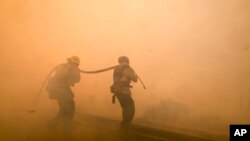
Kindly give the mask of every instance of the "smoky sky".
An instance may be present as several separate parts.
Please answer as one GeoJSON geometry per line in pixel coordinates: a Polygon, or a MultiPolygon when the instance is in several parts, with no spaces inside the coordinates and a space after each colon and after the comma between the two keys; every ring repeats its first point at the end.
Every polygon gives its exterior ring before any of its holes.
{"type": "MultiPolygon", "coordinates": [[[[118,56],[125,55],[130,58],[131,65],[145,83],[148,90],[144,90],[140,83],[134,83],[132,91],[136,106],[136,118],[142,118],[149,107],[158,105],[165,100],[172,100],[185,105],[193,115],[215,115],[229,123],[249,123],[250,88],[250,2],[246,0],[144,0],[88,0],[56,0],[52,1],[46,0],[0,0],[0,75],[1,109],[5,112],[5,116],[21,116],[10,112],[9,109],[16,110],[21,107],[29,107],[36,96],[37,92],[49,71],[58,64],[66,62],[66,58],[76,54],[81,60],[80,68],[86,70],[94,70],[116,65],[118,56]]],[[[79,112],[87,112],[108,117],[120,118],[120,104],[112,105],[109,88],[112,83],[112,71],[97,74],[82,74],[81,82],[74,87],[75,98],[79,112]]],[[[52,109],[56,109],[55,104],[48,99],[48,94],[44,91],[40,99],[38,108],[45,113],[52,109]]]]}

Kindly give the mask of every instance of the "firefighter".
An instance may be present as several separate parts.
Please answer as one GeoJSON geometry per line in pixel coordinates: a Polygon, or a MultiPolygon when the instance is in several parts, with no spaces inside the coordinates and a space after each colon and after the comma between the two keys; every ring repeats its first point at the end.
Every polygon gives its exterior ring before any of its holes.
{"type": "Polygon", "coordinates": [[[133,87],[130,85],[131,81],[136,82],[137,82],[138,78],[138,77],[133,69],[130,67],[129,62],[129,58],[125,56],[122,56],[118,58],[119,67],[118,65],[117,69],[116,67],[113,73],[113,84],[111,87],[111,91],[118,100],[121,106],[122,110],[122,120],[121,125],[130,125],[135,113],[135,108],[134,101],[131,96],[131,90],[129,90],[133,87]]]}
{"type": "Polygon", "coordinates": [[[54,118],[50,120],[48,124],[50,129],[54,129],[60,124],[62,124],[65,131],[69,131],[71,128],[71,126],[75,111],[75,107],[74,94],[71,88],[72,87],[77,83],[80,81],[80,70],[79,68],[80,60],[77,56],[73,56],[69,58],[67,58],[67,63],[62,64],[58,66],[55,70],[55,75],[50,78],[46,87],[46,89],[49,94],[50,99],[56,100],[58,102],[59,110],[55,117],[54,118]]]}

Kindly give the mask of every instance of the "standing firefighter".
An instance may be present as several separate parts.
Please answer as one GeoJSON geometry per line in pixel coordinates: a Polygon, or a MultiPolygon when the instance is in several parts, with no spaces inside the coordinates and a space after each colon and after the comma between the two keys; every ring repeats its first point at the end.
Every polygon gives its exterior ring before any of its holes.
{"type": "Polygon", "coordinates": [[[122,108],[122,115],[123,119],[122,122],[122,126],[125,125],[129,125],[131,122],[134,116],[135,110],[134,102],[131,96],[131,93],[130,88],[132,88],[131,84],[130,86],[131,81],[136,82],[137,82],[138,77],[137,76],[133,69],[129,66],[129,61],[128,57],[124,56],[122,56],[118,58],[118,61],[120,65],[114,71],[113,75],[113,79],[114,81],[112,86],[111,87],[111,92],[115,94],[114,95],[113,98],[117,97],[122,108]]]}
{"type": "Polygon", "coordinates": [[[54,99],[57,100],[59,106],[59,110],[57,114],[54,118],[49,121],[49,128],[51,129],[55,129],[61,122],[65,131],[69,131],[71,126],[71,124],[75,111],[75,105],[74,98],[73,100],[74,95],[70,87],[75,85],[74,84],[79,82],[80,80],[80,70],[79,68],[80,60],[77,56],[73,56],[67,59],[68,62],[60,65],[55,68],[55,75],[49,79],[46,89],[49,94],[50,99],[54,99]]]}

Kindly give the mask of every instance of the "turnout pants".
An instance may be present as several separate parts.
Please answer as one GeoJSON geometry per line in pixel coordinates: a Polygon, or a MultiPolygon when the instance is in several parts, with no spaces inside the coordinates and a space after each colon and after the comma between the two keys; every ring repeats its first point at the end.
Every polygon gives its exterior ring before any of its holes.
{"type": "Polygon", "coordinates": [[[126,124],[130,124],[133,118],[135,113],[135,109],[134,102],[131,96],[131,94],[117,93],[116,92],[116,96],[119,101],[120,104],[122,109],[122,116],[123,118],[122,123],[126,124]]]}
{"type": "Polygon", "coordinates": [[[50,120],[49,124],[51,128],[55,128],[61,123],[66,130],[70,129],[72,121],[74,116],[75,110],[75,103],[73,97],[69,97],[67,98],[61,98],[57,99],[59,107],[59,110],[55,117],[51,120],[50,120]]]}

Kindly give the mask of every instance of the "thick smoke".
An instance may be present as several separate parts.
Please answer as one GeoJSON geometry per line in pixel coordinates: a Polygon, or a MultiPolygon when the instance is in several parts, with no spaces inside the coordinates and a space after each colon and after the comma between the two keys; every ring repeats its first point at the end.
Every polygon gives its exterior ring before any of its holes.
{"type": "MultiPolygon", "coordinates": [[[[171,127],[205,131],[211,133],[219,133],[224,134],[228,132],[228,123],[249,123],[250,83],[250,2],[246,0],[192,1],[179,0],[175,1],[165,0],[111,0],[107,1],[97,0],[88,1],[78,0],[73,1],[59,0],[18,0],[6,1],[1,0],[0,5],[0,58],[1,62],[0,73],[0,108],[2,112],[0,116],[0,130],[5,128],[12,127],[10,130],[21,136],[27,127],[45,123],[53,116],[57,109],[56,102],[49,100],[46,91],[41,96],[37,108],[39,112],[32,116],[24,113],[26,109],[32,108],[32,104],[43,81],[50,70],[59,63],[65,62],[67,57],[75,54],[81,58],[80,68],[86,70],[93,70],[110,66],[117,64],[117,56],[126,55],[130,58],[131,65],[146,84],[148,90],[144,91],[140,83],[133,84],[133,95],[136,105],[136,111],[135,122],[163,128],[171,127]]],[[[75,97],[77,105],[77,113],[88,113],[119,120],[121,116],[119,104],[112,105],[109,89],[112,82],[112,71],[98,74],[82,74],[82,81],[74,87],[75,97]]]]}

